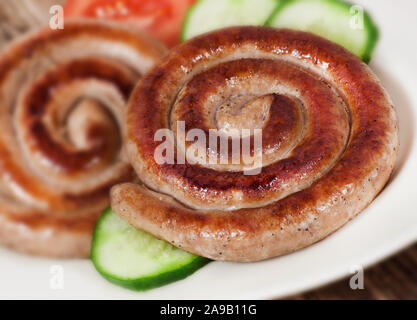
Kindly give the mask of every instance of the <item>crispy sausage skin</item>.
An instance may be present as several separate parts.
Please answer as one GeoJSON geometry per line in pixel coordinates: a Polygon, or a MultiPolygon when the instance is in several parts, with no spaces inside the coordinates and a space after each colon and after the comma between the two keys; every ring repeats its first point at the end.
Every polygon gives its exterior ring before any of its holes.
{"type": "MultiPolygon", "coordinates": [[[[141,184],[125,183],[113,187],[111,191],[111,204],[115,212],[135,226],[190,252],[217,260],[236,261],[257,261],[281,255],[305,247],[331,234],[364,209],[376,196],[386,183],[394,167],[399,143],[396,111],[388,95],[368,66],[343,48],[320,37],[305,32],[261,27],[233,27],[199,36],[173,49],[162,62],[143,78],[132,94],[128,108],[126,146],[128,159],[141,180],[141,184]],[[185,122],[185,133],[197,127],[207,134],[210,129],[241,128],[262,129],[262,170],[257,175],[245,175],[241,164],[172,163],[158,163],[154,155],[159,143],[155,138],[155,133],[162,128],[174,130],[179,120],[185,122]]],[[[176,161],[192,143],[178,144],[178,140],[172,139],[166,143],[174,144],[176,161]]]]}
{"type": "Polygon", "coordinates": [[[0,134],[0,243],[19,251],[33,254],[56,257],[89,257],[92,232],[98,215],[109,203],[109,191],[111,186],[117,183],[131,181],[134,177],[133,171],[122,153],[122,141],[126,103],[137,80],[166,52],[162,45],[144,35],[135,33],[118,24],[88,20],[67,21],[63,30],[41,29],[10,45],[0,56],[0,120],[2,130],[0,134]]]}

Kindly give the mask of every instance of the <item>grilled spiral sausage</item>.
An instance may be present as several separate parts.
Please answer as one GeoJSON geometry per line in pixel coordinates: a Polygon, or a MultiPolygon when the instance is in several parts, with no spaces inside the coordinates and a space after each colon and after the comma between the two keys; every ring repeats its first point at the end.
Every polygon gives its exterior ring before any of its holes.
{"type": "Polygon", "coordinates": [[[125,106],[130,93],[137,81],[161,56],[165,51],[162,45],[144,35],[135,33],[117,24],[86,20],[67,21],[63,30],[52,30],[46,28],[28,36],[9,46],[0,57],[0,120],[2,130],[0,136],[0,243],[17,250],[35,254],[58,257],[88,257],[92,232],[98,215],[109,203],[108,193],[111,186],[124,181],[132,181],[133,171],[122,155],[121,143],[123,131],[125,106]]]}
{"type": "MultiPolygon", "coordinates": [[[[399,143],[396,111],[387,94],[367,65],[341,47],[320,37],[305,32],[261,27],[234,27],[199,36],[176,48],[144,78],[132,94],[127,113],[127,157],[144,184],[125,183],[112,187],[110,201],[115,212],[135,226],[190,252],[217,260],[238,261],[256,261],[278,256],[309,245],[329,235],[365,208],[385,185],[393,169],[399,143]],[[245,164],[207,164],[203,161],[178,161],[193,145],[192,141],[180,143],[178,138],[191,132],[195,128],[202,129],[206,136],[214,128],[227,133],[230,128],[262,129],[262,164],[259,174],[244,174],[245,164]],[[159,162],[156,154],[160,141],[154,138],[160,128],[174,129],[179,120],[185,124],[184,132],[167,136],[164,143],[175,145],[175,163],[159,162]]],[[[206,159],[214,152],[205,140],[206,159]]]]}

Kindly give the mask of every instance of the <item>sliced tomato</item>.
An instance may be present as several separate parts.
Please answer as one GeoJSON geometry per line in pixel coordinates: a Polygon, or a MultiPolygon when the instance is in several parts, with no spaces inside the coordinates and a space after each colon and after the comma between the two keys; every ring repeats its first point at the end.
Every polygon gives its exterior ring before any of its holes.
{"type": "Polygon", "coordinates": [[[185,13],[189,6],[195,2],[195,0],[67,0],[64,9],[65,17],[91,17],[117,20],[126,22],[140,29],[148,32],[162,41],[169,47],[176,45],[179,41],[179,35],[182,23],[185,13]]]}

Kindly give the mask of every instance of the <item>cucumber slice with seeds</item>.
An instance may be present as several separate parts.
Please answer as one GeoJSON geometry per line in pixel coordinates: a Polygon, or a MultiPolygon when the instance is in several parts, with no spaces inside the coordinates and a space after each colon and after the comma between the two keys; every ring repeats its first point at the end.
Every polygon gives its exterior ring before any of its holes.
{"type": "Polygon", "coordinates": [[[288,28],[312,32],[339,44],[343,46],[359,57],[365,62],[369,62],[378,39],[378,30],[375,24],[367,12],[360,7],[338,0],[286,0],[276,10],[268,20],[266,24],[273,27],[288,28]]]}
{"type": "Polygon", "coordinates": [[[135,290],[145,290],[161,286],[184,278],[191,274],[201,267],[208,263],[211,260],[188,253],[133,227],[114,213],[109,207],[103,213],[99,219],[95,228],[92,245],[91,254],[91,258],[96,269],[109,281],[122,286],[135,290]]]}
{"type": "Polygon", "coordinates": [[[188,10],[186,17],[184,21],[180,40],[184,41],[197,35],[220,28],[239,25],[264,25],[266,21],[271,14],[278,6],[282,0],[200,0],[188,10]]]}

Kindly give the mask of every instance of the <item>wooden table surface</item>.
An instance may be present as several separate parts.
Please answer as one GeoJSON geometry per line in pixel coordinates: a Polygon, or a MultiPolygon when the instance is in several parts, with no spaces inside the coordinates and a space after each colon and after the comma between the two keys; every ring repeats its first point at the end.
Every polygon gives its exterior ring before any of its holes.
{"type": "Polygon", "coordinates": [[[290,298],[295,299],[308,299],[306,300],[327,299],[396,299],[417,300],[417,243],[407,249],[384,261],[364,271],[364,290],[359,289],[353,290],[349,286],[350,278],[345,279],[325,287],[301,294],[290,298]]]}
{"type": "MultiPolygon", "coordinates": [[[[364,271],[364,289],[352,290],[349,285],[349,278],[321,288],[289,298],[292,299],[417,299],[417,243],[409,248],[399,253],[387,260],[364,271]]],[[[0,49],[8,43],[12,39],[32,29],[48,23],[50,17],[49,12],[50,6],[54,4],[62,4],[65,0],[0,0],[0,49]]]]}

